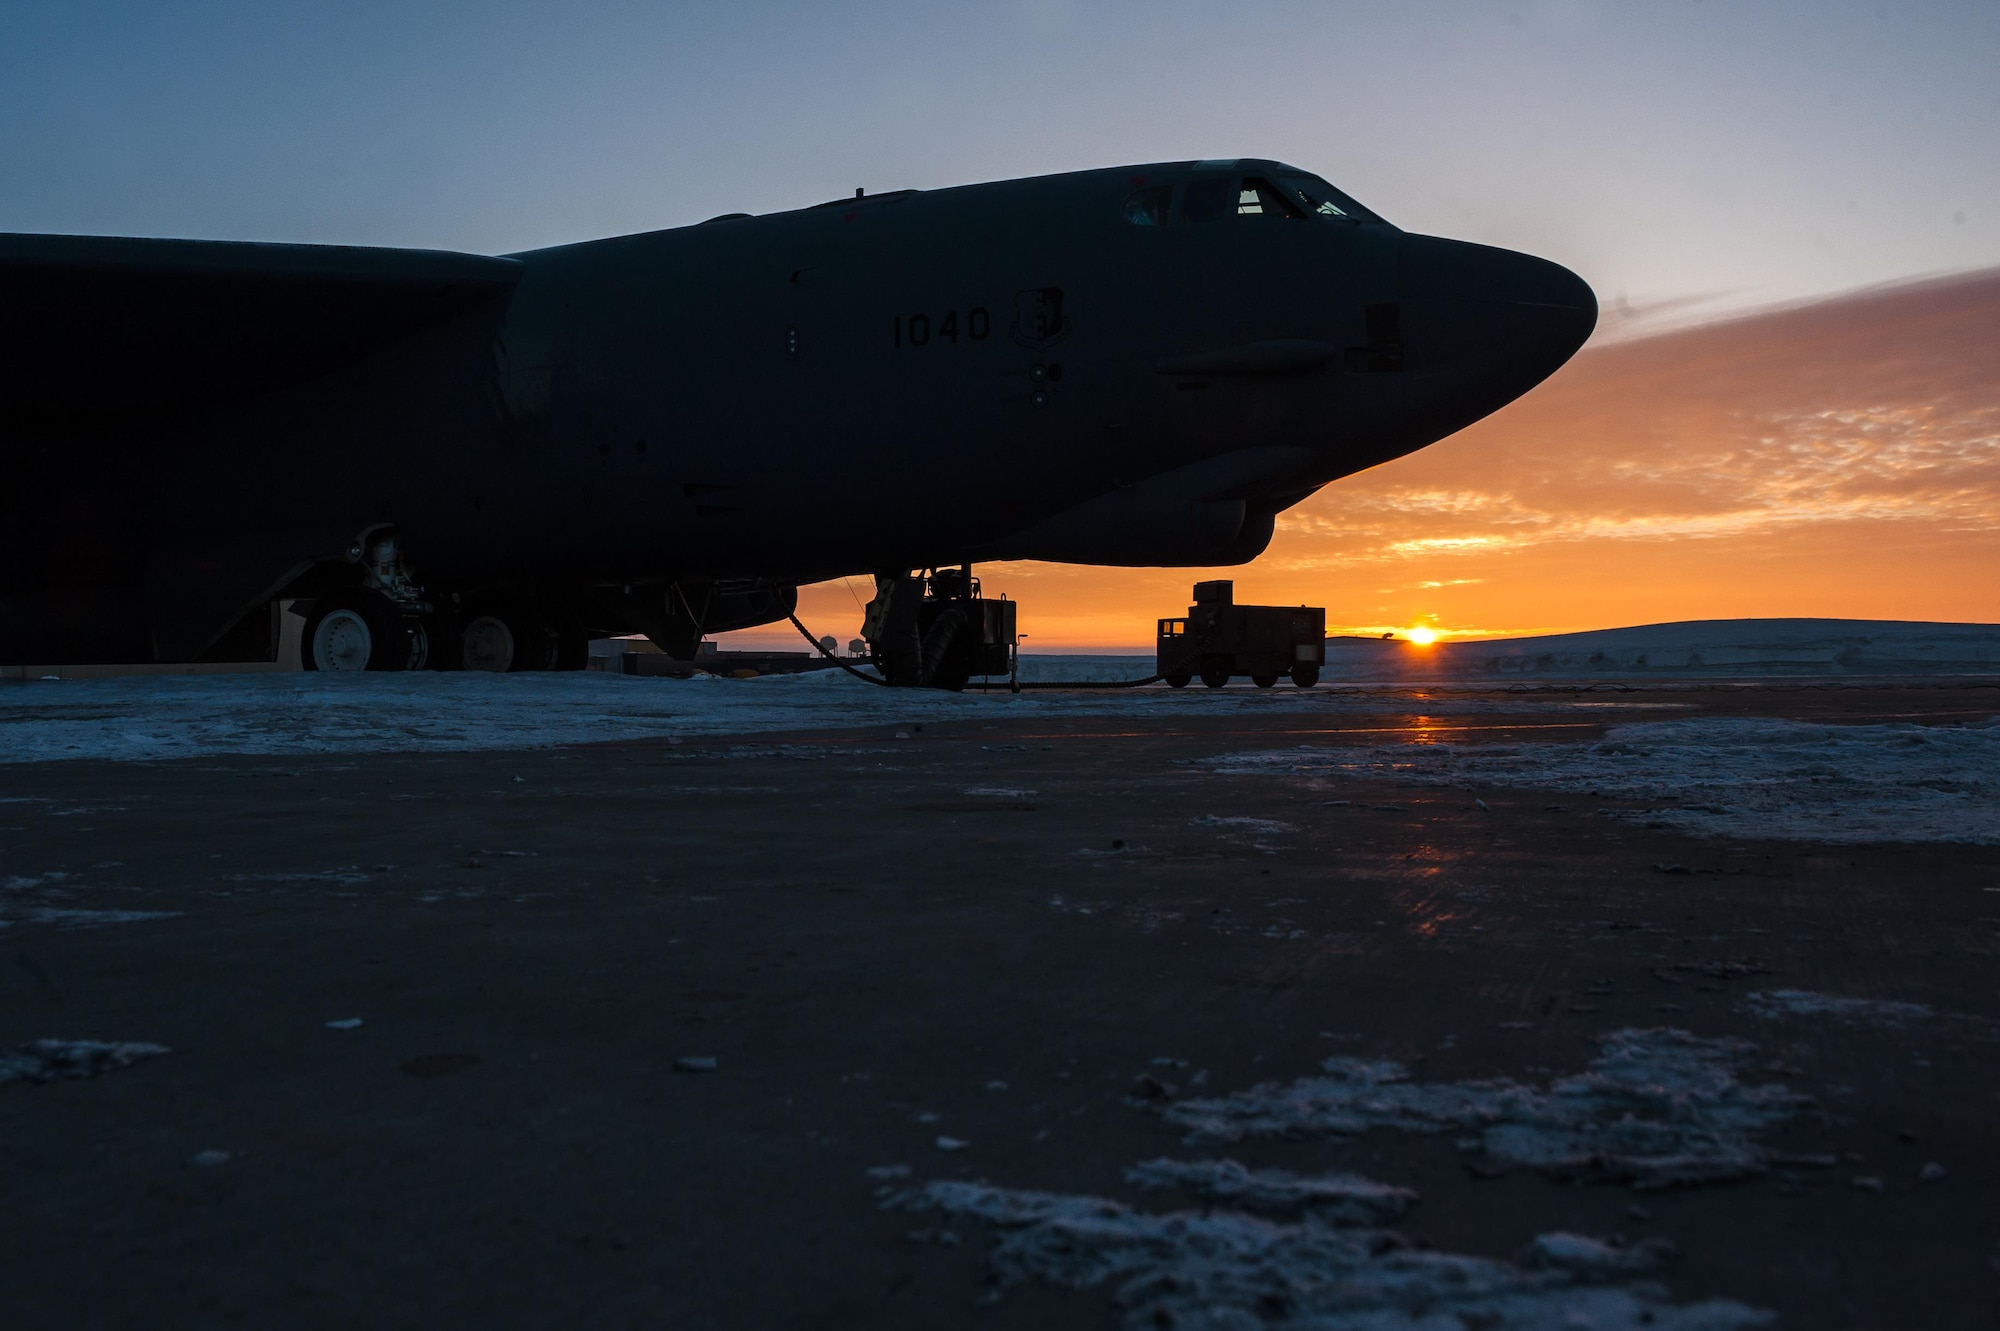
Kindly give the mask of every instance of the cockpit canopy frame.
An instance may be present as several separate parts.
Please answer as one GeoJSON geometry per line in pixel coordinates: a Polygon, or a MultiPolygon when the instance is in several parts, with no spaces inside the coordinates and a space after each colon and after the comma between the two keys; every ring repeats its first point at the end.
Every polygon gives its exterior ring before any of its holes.
{"type": "Polygon", "coordinates": [[[1190,162],[1179,179],[1138,179],[1125,201],[1123,215],[1128,224],[1143,226],[1189,225],[1244,219],[1331,222],[1353,225],[1388,225],[1384,219],[1319,177],[1282,163],[1248,160],[1190,162]]]}

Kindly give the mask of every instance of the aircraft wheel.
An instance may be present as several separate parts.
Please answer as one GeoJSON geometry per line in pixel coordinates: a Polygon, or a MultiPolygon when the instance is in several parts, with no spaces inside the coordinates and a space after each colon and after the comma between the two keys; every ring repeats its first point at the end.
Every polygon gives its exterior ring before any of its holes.
{"type": "Polygon", "coordinates": [[[1231,674],[1228,662],[1219,660],[1209,660],[1202,664],[1200,677],[1205,686],[1212,689],[1224,687],[1229,681],[1231,674]]]}
{"type": "Polygon", "coordinates": [[[1179,689],[1187,687],[1191,683],[1192,675],[1188,673],[1173,673],[1163,677],[1165,682],[1170,688],[1179,689]]]}
{"type": "Polygon", "coordinates": [[[405,619],[400,622],[398,628],[407,644],[407,656],[403,665],[397,668],[414,671],[427,668],[430,656],[430,636],[424,623],[418,619],[405,619]]]}
{"type": "Polygon", "coordinates": [[[540,615],[530,613],[514,623],[517,656],[525,654],[525,661],[515,668],[524,670],[545,671],[559,669],[560,637],[553,625],[540,615]]]}
{"type": "Polygon", "coordinates": [[[1292,666],[1290,672],[1291,681],[1299,688],[1312,688],[1319,682],[1320,668],[1317,664],[1305,663],[1292,666]]]}
{"type": "Polygon", "coordinates": [[[420,667],[427,653],[428,640],[416,622],[402,619],[385,600],[367,591],[324,598],[313,610],[302,630],[301,666],[306,670],[336,672],[405,670],[420,667]]]}
{"type": "Polygon", "coordinates": [[[481,614],[469,620],[462,631],[462,660],[465,669],[502,673],[530,668],[523,661],[524,656],[511,617],[494,614],[481,614]]]}
{"type": "Polygon", "coordinates": [[[558,669],[559,634],[541,616],[528,609],[505,607],[483,612],[466,621],[461,637],[464,669],[506,673],[558,669]]]}
{"type": "Polygon", "coordinates": [[[1279,677],[1275,674],[1259,674],[1252,676],[1252,682],[1258,689],[1268,689],[1274,687],[1279,677]]]}

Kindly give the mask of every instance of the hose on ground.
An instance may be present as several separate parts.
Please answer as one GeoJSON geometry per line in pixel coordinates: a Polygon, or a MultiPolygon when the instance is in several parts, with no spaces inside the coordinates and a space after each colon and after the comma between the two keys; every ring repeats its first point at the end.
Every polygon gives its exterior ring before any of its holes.
{"type": "Polygon", "coordinates": [[[1029,690],[1121,689],[1141,687],[1159,682],[1165,677],[1155,674],[1146,678],[1114,681],[1020,681],[1017,688],[1024,691],[1029,690]]]}
{"type": "Polygon", "coordinates": [[[788,616],[790,621],[814,648],[828,660],[855,677],[876,685],[889,687],[889,681],[879,676],[864,673],[826,648],[820,640],[814,637],[794,612],[788,616]]]}

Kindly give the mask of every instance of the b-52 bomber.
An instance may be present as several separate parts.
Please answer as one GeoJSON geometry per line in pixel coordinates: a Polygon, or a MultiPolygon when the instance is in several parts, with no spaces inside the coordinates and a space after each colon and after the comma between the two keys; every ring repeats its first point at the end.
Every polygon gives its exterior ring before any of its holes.
{"type": "Polygon", "coordinates": [[[1595,326],[1593,293],[1567,269],[1524,254],[1401,231],[1315,175],[1271,160],[1162,163],[926,191],[907,190],[499,257],[419,250],[40,235],[0,237],[0,662],[273,660],[282,603],[301,615],[307,669],[564,669],[583,665],[590,636],[639,633],[686,657],[705,635],[785,619],[801,584],[860,573],[877,579],[866,632],[891,683],[962,684],[950,615],[925,615],[930,641],[915,640],[910,599],[966,594],[974,562],[1025,559],[1130,566],[1233,566],[1266,549],[1276,515],[1336,479],[1438,441],[1519,396],[1570,358],[1595,326]]]}

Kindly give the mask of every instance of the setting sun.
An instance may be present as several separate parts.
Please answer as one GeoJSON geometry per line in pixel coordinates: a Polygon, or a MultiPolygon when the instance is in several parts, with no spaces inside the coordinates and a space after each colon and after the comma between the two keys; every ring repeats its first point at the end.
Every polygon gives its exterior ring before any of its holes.
{"type": "Polygon", "coordinates": [[[1428,646],[1435,642],[1437,635],[1433,629],[1426,627],[1416,627],[1407,630],[1406,636],[1409,641],[1420,646],[1428,646]]]}

